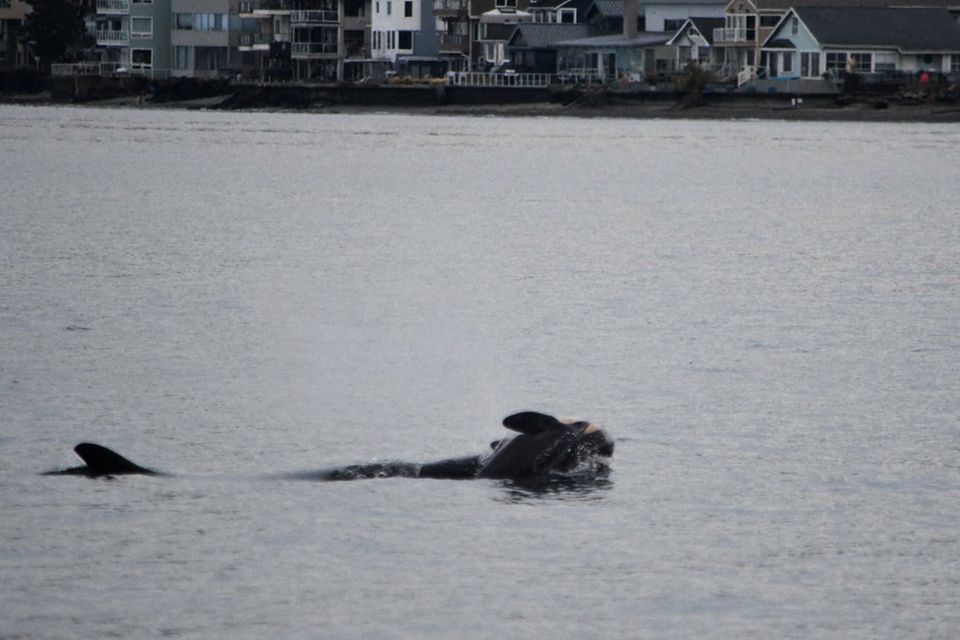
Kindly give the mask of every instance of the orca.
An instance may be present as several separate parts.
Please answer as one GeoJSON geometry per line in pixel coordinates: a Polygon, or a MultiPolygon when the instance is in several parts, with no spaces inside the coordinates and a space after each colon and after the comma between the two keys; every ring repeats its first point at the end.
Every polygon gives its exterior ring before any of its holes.
{"type": "Polygon", "coordinates": [[[47,475],[81,475],[93,478],[107,476],[135,474],[144,475],[162,475],[154,470],[140,466],[117,453],[103,446],[92,443],[80,443],[74,448],[74,452],[84,461],[85,465],[47,473],[47,475]]]}
{"type": "MultiPolygon", "coordinates": [[[[367,463],[322,470],[288,474],[284,477],[330,481],[396,477],[447,479],[487,478],[492,479],[528,479],[575,472],[603,472],[609,469],[609,461],[613,454],[614,443],[604,429],[592,423],[574,419],[562,419],[532,411],[525,411],[505,417],[502,425],[518,434],[492,443],[488,453],[421,464],[400,462],[367,463]]],[[[81,443],[73,449],[86,465],[48,473],[52,475],[82,475],[93,478],[128,474],[151,475],[166,475],[155,470],[140,466],[108,448],[93,443],[81,443]]]]}

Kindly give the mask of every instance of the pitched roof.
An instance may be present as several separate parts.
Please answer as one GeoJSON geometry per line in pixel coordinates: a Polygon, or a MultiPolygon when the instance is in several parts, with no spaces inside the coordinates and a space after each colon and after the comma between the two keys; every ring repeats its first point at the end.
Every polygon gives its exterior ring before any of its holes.
{"type": "Polygon", "coordinates": [[[624,4],[623,0],[594,0],[591,8],[602,16],[611,17],[622,17],[624,10],[624,4]]]}
{"type": "Polygon", "coordinates": [[[690,20],[697,29],[703,38],[711,45],[713,46],[714,30],[725,27],[725,18],[713,18],[691,17],[690,20]]]}
{"type": "Polygon", "coordinates": [[[960,51],[960,26],[945,9],[933,8],[908,9],[904,8],[830,7],[798,7],[794,8],[803,23],[822,46],[843,46],[894,47],[902,51],[924,52],[941,50],[960,51]]]}
{"type": "MultiPolygon", "coordinates": [[[[845,7],[903,8],[949,8],[960,9],[960,0],[749,0],[761,11],[779,10],[784,12],[790,8],[805,6],[812,7],[836,8],[845,7]]],[[[730,4],[736,0],[731,0],[730,4]]]]}
{"type": "Polygon", "coordinates": [[[529,7],[531,9],[551,9],[558,8],[564,5],[571,0],[530,0],[529,7]]]}
{"type": "Polygon", "coordinates": [[[622,48],[655,46],[664,44],[668,39],[668,34],[661,32],[643,32],[632,38],[620,34],[589,37],[568,41],[558,42],[555,46],[566,48],[583,48],[616,47],[622,48]]]}
{"type": "Polygon", "coordinates": [[[585,38],[598,34],[594,25],[583,24],[543,23],[518,23],[509,43],[513,48],[527,48],[531,49],[550,48],[560,42],[585,38]]]}
{"type": "Polygon", "coordinates": [[[507,41],[513,33],[516,27],[516,23],[488,23],[485,27],[485,31],[483,40],[490,41],[507,41]]]}

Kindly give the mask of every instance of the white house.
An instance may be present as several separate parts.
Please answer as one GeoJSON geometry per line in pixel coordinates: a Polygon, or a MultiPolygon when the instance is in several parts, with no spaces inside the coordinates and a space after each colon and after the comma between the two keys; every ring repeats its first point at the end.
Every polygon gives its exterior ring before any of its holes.
{"type": "Polygon", "coordinates": [[[434,4],[432,0],[372,0],[371,23],[371,56],[376,59],[384,59],[395,64],[399,58],[416,59],[436,59],[438,55],[438,37],[434,15],[434,4]]]}

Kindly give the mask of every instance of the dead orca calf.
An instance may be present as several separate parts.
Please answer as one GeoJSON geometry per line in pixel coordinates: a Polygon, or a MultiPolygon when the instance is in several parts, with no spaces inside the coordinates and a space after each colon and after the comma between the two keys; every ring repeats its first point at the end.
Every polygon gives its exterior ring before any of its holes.
{"type": "MultiPolygon", "coordinates": [[[[396,462],[360,464],[325,470],[292,474],[287,477],[330,481],[386,477],[413,477],[443,479],[465,479],[474,478],[515,479],[534,478],[580,470],[595,471],[607,469],[615,445],[605,431],[593,423],[570,419],[561,420],[549,415],[529,411],[511,415],[503,420],[503,425],[519,434],[492,443],[490,453],[423,464],[396,462]]],[[[86,465],[48,473],[52,475],[80,475],[95,477],[129,474],[164,475],[158,471],[141,466],[105,447],[90,443],[81,443],[73,449],[86,465]]]]}

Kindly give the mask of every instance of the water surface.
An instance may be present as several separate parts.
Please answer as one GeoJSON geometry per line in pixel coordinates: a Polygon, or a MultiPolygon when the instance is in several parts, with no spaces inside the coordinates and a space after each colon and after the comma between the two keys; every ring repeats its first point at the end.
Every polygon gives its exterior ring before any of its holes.
{"type": "Polygon", "coordinates": [[[0,637],[368,638],[633,637],[952,637],[960,624],[960,381],[960,186],[956,172],[960,125],[669,121],[240,113],[0,107],[0,637]],[[276,479],[274,473],[377,460],[421,461],[477,452],[502,435],[501,417],[528,408],[600,421],[618,438],[613,474],[598,483],[533,487],[495,481],[380,480],[330,484],[276,479]],[[104,443],[149,466],[181,473],[173,478],[126,477],[110,481],[38,476],[39,471],[76,464],[69,449],[82,439],[104,443]]]}

